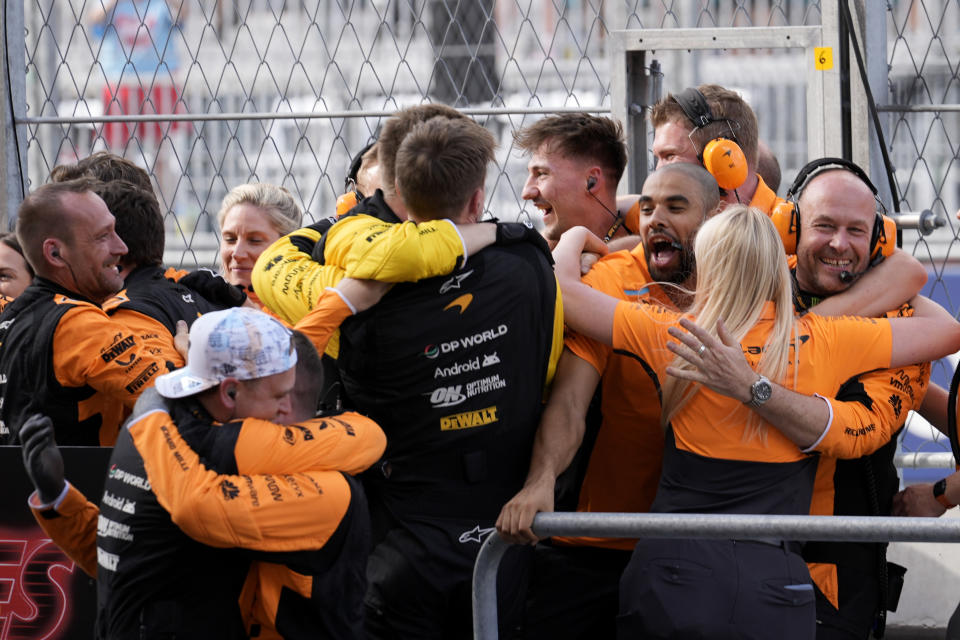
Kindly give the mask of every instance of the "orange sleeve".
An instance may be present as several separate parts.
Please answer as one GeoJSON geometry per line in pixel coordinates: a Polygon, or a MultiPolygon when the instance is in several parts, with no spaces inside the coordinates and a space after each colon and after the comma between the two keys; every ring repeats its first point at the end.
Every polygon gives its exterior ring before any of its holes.
{"type": "Polygon", "coordinates": [[[284,426],[257,419],[245,419],[235,447],[235,458],[240,473],[257,474],[302,471],[340,471],[353,474],[363,471],[380,458],[386,446],[386,436],[375,422],[357,413],[350,412],[339,415],[313,419],[296,425],[284,426]]]}
{"type": "Polygon", "coordinates": [[[135,333],[123,324],[110,318],[99,308],[91,304],[81,303],[66,312],[56,328],[53,341],[54,373],[61,385],[69,387],[88,385],[111,396],[128,408],[132,408],[143,389],[152,385],[155,377],[167,371],[164,358],[148,353],[135,333]]]}
{"type": "MultiPolygon", "coordinates": [[[[606,294],[623,300],[627,299],[621,274],[632,272],[634,258],[626,251],[619,251],[606,256],[593,265],[589,272],[582,277],[582,282],[593,288],[606,294]]],[[[589,363],[601,374],[605,371],[609,358],[613,351],[612,347],[575,332],[568,330],[565,340],[565,347],[577,356],[589,363]]],[[[631,210],[639,211],[638,202],[631,210]]],[[[642,252],[642,247],[634,250],[642,252]]]]}
{"type": "Polygon", "coordinates": [[[876,371],[859,376],[858,381],[862,385],[863,399],[842,400],[828,398],[833,414],[830,428],[815,450],[832,457],[848,459],[869,455],[887,443],[904,423],[909,410],[918,410],[929,384],[930,370],[929,362],[902,368],[876,371]]]}
{"type": "Polygon", "coordinates": [[[175,523],[188,535],[205,544],[217,547],[240,547],[261,551],[287,551],[320,549],[336,529],[349,506],[351,494],[346,478],[338,471],[285,474],[236,475],[218,474],[205,468],[194,451],[187,446],[165,412],[154,409],[127,425],[142,459],[154,494],[175,523]]]}
{"type": "Polygon", "coordinates": [[[614,316],[612,340],[614,349],[622,349],[642,357],[656,368],[664,366],[674,358],[673,354],[664,346],[669,336],[666,331],[668,327],[675,324],[681,316],[679,312],[667,309],[656,304],[633,303],[624,301],[617,305],[614,316]]]}
{"type": "Polygon", "coordinates": [[[68,484],[68,492],[58,506],[45,509],[37,508],[36,493],[30,497],[29,505],[38,524],[57,546],[67,554],[88,575],[95,578],[97,574],[96,542],[99,508],[74,487],[68,484]]]}
{"type": "Polygon", "coordinates": [[[565,337],[564,346],[568,349],[575,355],[590,364],[601,376],[606,369],[606,367],[610,356],[614,350],[609,346],[570,330],[569,329],[565,337]]]}
{"type": "Polygon", "coordinates": [[[143,348],[150,355],[166,361],[166,368],[164,372],[185,366],[185,360],[176,349],[174,343],[174,338],[164,324],[149,316],[130,309],[120,308],[113,312],[111,318],[127,327],[140,341],[143,348]]]}
{"type": "MultiPolygon", "coordinates": [[[[798,319],[797,328],[800,340],[804,340],[804,334],[817,337],[813,342],[817,350],[813,353],[806,353],[810,363],[800,372],[811,380],[822,378],[821,369],[834,373],[834,377],[839,376],[838,386],[848,378],[862,372],[889,368],[892,351],[892,328],[887,318],[870,318],[850,316],[820,316],[816,314],[808,314],[798,319]]],[[[801,357],[805,356],[802,349],[801,357]]]]}
{"type": "Polygon", "coordinates": [[[333,288],[327,288],[321,294],[311,311],[304,316],[294,327],[306,335],[316,347],[319,354],[324,352],[331,337],[337,330],[342,322],[353,313],[347,304],[333,288]]]}

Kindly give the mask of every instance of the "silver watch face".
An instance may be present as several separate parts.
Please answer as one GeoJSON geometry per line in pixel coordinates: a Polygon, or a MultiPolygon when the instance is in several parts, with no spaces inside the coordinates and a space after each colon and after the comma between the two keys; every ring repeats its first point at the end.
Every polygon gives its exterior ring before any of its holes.
{"type": "Polygon", "coordinates": [[[752,402],[757,405],[762,404],[769,400],[772,394],[772,388],[771,384],[767,378],[761,376],[751,387],[752,402]]]}

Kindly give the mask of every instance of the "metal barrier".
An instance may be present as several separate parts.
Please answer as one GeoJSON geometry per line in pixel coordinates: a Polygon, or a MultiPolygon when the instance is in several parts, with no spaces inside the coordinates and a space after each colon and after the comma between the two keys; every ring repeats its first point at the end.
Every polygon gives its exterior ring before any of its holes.
{"type": "MultiPolygon", "coordinates": [[[[782,515],[579,513],[541,513],[536,515],[533,526],[534,532],[541,537],[560,535],[629,538],[704,538],[713,539],[766,538],[796,540],[879,542],[960,542],[960,519],[824,516],[782,515]]],[[[475,640],[496,640],[498,632],[496,581],[500,560],[511,545],[494,532],[484,542],[476,559],[473,581],[473,624],[475,640]]]]}

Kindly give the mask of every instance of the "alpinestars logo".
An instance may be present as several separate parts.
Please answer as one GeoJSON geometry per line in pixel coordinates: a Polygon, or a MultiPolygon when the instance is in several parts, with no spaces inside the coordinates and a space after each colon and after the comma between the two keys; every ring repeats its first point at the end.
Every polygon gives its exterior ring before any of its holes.
{"type": "Polygon", "coordinates": [[[478,525],[472,529],[461,533],[458,540],[462,545],[471,542],[482,543],[486,536],[495,531],[495,527],[488,527],[482,528],[478,525]]]}
{"type": "Polygon", "coordinates": [[[473,269],[453,276],[442,284],[439,290],[439,294],[444,294],[453,289],[460,289],[462,281],[469,277],[473,273],[473,269]]]}

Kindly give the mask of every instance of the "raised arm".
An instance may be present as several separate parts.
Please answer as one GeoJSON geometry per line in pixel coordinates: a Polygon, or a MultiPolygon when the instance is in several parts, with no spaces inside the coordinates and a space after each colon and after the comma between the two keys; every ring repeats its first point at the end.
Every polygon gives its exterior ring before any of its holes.
{"type": "Polygon", "coordinates": [[[564,233],[553,251],[556,275],[561,288],[563,299],[565,323],[572,329],[605,344],[612,344],[614,313],[619,300],[596,290],[580,281],[580,256],[585,251],[606,255],[608,249],[601,240],[584,227],[576,227],[564,233]]]}
{"type": "Polygon", "coordinates": [[[97,574],[96,553],[97,518],[99,512],[97,506],[87,500],[83,494],[64,479],[63,459],[54,440],[54,427],[49,417],[35,413],[27,419],[19,430],[24,466],[35,490],[27,501],[39,526],[83,571],[92,577],[97,574]]]}
{"type": "Polygon", "coordinates": [[[289,324],[296,324],[312,309],[325,288],[335,286],[343,276],[344,272],[341,266],[323,264],[313,259],[312,252],[321,239],[323,232],[331,223],[328,219],[300,229],[278,239],[259,256],[251,273],[252,287],[263,304],[289,324]]]}

